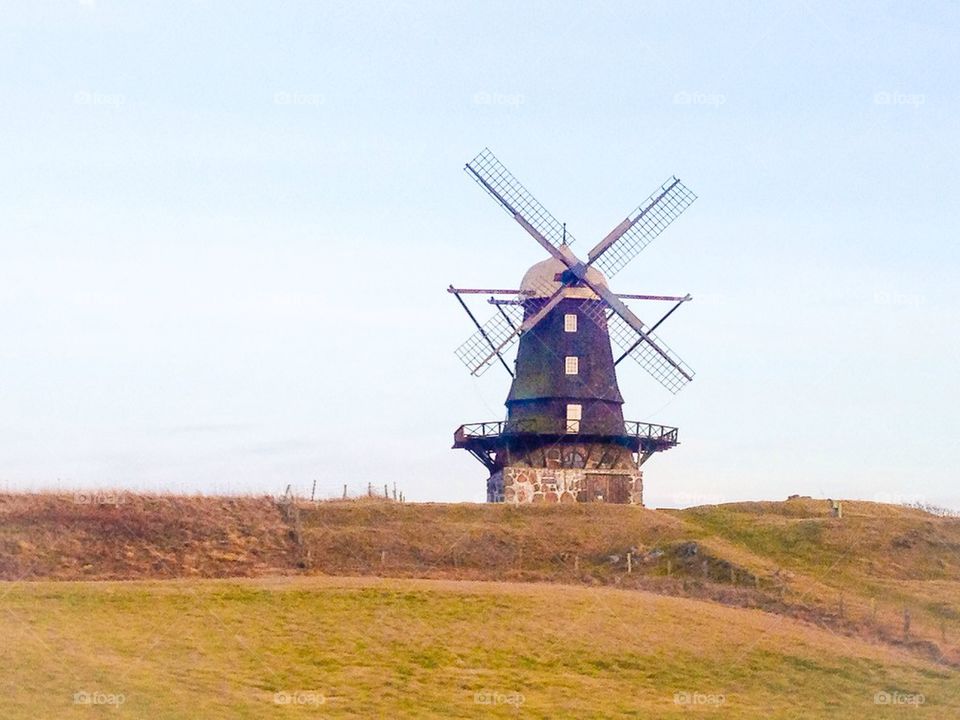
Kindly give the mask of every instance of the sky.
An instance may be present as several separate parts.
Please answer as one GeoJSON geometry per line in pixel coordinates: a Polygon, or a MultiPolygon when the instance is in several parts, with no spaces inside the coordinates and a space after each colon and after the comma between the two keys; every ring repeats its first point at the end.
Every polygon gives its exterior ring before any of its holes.
{"type": "MultiPolygon", "coordinates": [[[[473,379],[453,354],[473,328],[445,287],[511,287],[546,254],[461,171],[465,162],[488,146],[579,241],[574,251],[591,247],[672,174],[700,196],[691,208],[611,282],[615,292],[694,295],[657,333],[698,373],[675,397],[634,364],[619,365],[627,418],[680,427],[681,445],[644,465],[647,504],[656,507],[806,495],[959,506],[960,386],[959,212],[960,204],[960,7],[950,3],[289,2],[6,2],[0,29],[0,490],[101,488],[202,493],[280,493],[286,488],[326,496],[395,483],[410,501],[483,501],[486,472],[467,452],[451,450],[454,430],[462,423],[502,419],[509,378],[499,367],[473,379]]],[[[661,307],[633,305],[649,324],[661,307]]]]}

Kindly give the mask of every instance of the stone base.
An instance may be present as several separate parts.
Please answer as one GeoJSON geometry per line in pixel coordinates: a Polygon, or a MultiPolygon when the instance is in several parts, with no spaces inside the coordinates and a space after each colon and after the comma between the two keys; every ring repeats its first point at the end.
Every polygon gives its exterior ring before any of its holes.
{"type": "Polygon", "coordinates": [[[487,481],[487,502],[504,502],[522,504],[538,502],[549,503],[598,502],[643,505],[643,485],[642,474],[631,452],[619,446],[572,444],[559,447],[541,448],[520,453],[512,452],[505,458],[509,463],[495,471],[487,481]]]}
{"type": "Polygon", "coordinates": [[[608,503],[643,505],[643,493],[642,470],[632,472],[621,470],[593,471],[565,469],[554,470],[516,467],[507,467],[495,473],[488,479],[487,496],[488,502],[505,502],[517,504],[543,503],[610,502],[608,503]]]}

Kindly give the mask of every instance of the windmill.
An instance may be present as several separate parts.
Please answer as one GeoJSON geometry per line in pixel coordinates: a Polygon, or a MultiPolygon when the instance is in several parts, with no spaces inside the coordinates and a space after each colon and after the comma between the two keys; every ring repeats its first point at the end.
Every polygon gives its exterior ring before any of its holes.
{"type": "Polygon", "coordinates": [[[615,367],[630,357],[673,394],[694,378],[694,372],[654,333],[690,296],[623,295],[613,292],[607,284],[697,198],[676,177],[669,179],[588,252],[584,262],[571,250],[575,238],[512,175],[487,148],[464,166],[466,171],[550,256],[526,271],[518,290],[449,288],[477,329],[455,352],[476,377],[498,363],[512,376],[505,421],[465,424],[456,430],[454,447],[466,449],[488,469],[487,496],[488,502],[607,502],[643,505],[642,465],[655,453],[678,445],[678,428],[624,420],[615,367]],[[625,299],[673,303],[657,322],[647,325],[625,304],[625,299]],[[492,318],[481,324],[463,297],[487,294],[494,309],[492,318]],[[505,355],[517,344],[514,369],[505,355]]]}

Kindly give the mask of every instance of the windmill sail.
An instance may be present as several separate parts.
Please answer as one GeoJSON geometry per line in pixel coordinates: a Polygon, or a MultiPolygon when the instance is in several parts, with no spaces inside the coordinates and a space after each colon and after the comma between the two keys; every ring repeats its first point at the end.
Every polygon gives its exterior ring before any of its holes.
{"type": "Polygon", "coordinates": [[[535,238],[544,240],[555,249],[565,245],[573,245],[574,239],[565,230],[564,226],[548,211],[543,207],[493,154],[489,149],[485,149],[466,165],[464,170],[512,216],[528,229],[532,228],[536,233],[535,238]]]}
{"type": "Polygon", "coordinates": [[[675,177],[671,177],[588,254],[589,261],[604,273],[608,279],[623,268],[696,200],[696,195],[688,189],[675,177]]]}
{"type": "Polygon", "coordinates": [[[644,331],[645,339],[618,314],[611,311],[607,318],[608,330],[611,341],[621,352],[628,352],[628,356],[636,362],[671,393],[675,394],[694,378],[695,372],[683,361],[658,337],[652,332],[644,331]]]}
{"type": "Polygon", "coordinates": [[[500,305],[497,312],[455,350],[455,354],[474,376],[480,376],[496,362],[498,356],[496,350],[501,354],[509,349],[516,341],[518,337],[516,330],[522,323],[524,311],[521,305],[500,305]]]}

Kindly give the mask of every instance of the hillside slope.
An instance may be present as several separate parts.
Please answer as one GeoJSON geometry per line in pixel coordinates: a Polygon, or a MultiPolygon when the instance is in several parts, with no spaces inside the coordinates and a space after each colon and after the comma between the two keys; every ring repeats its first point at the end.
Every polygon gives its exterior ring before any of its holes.
{"type": "Polygon", "coordinates": [[[960,718],[960,673],[895,648],[844,637],[804,623],[758,611],[637,591],[542,584],[372,578],[289,577],[260,579],[55,583],[1,583],[0,648],[2,716],[9,719],[114,717],[118,718],[205,719],[332,717],[369,718],[682,718],[694,711],[703,717],[864,719],[899,718],[918,708],[925,718],[960,718]]]}
{"type": "Polygon", "coordinates": [[[960,666],[960,519],[937,517],[914,509],[860,502],[845,502],[843,519],[831,518],[827,501],[803,499],[782,502],[746,503],[664,511],[607,505],[517,507],[467,504],[404,504],[370,501],[283,504],[267,498],[107,495],[107,504],[84,496],[0,495],[0,579],[120,579],[255,576],[282,574],[354,575],[606,585],[709,600],[733,606],[753,608],[814,623],[836,633],[900,647],[941,664],[960,666]]]}

